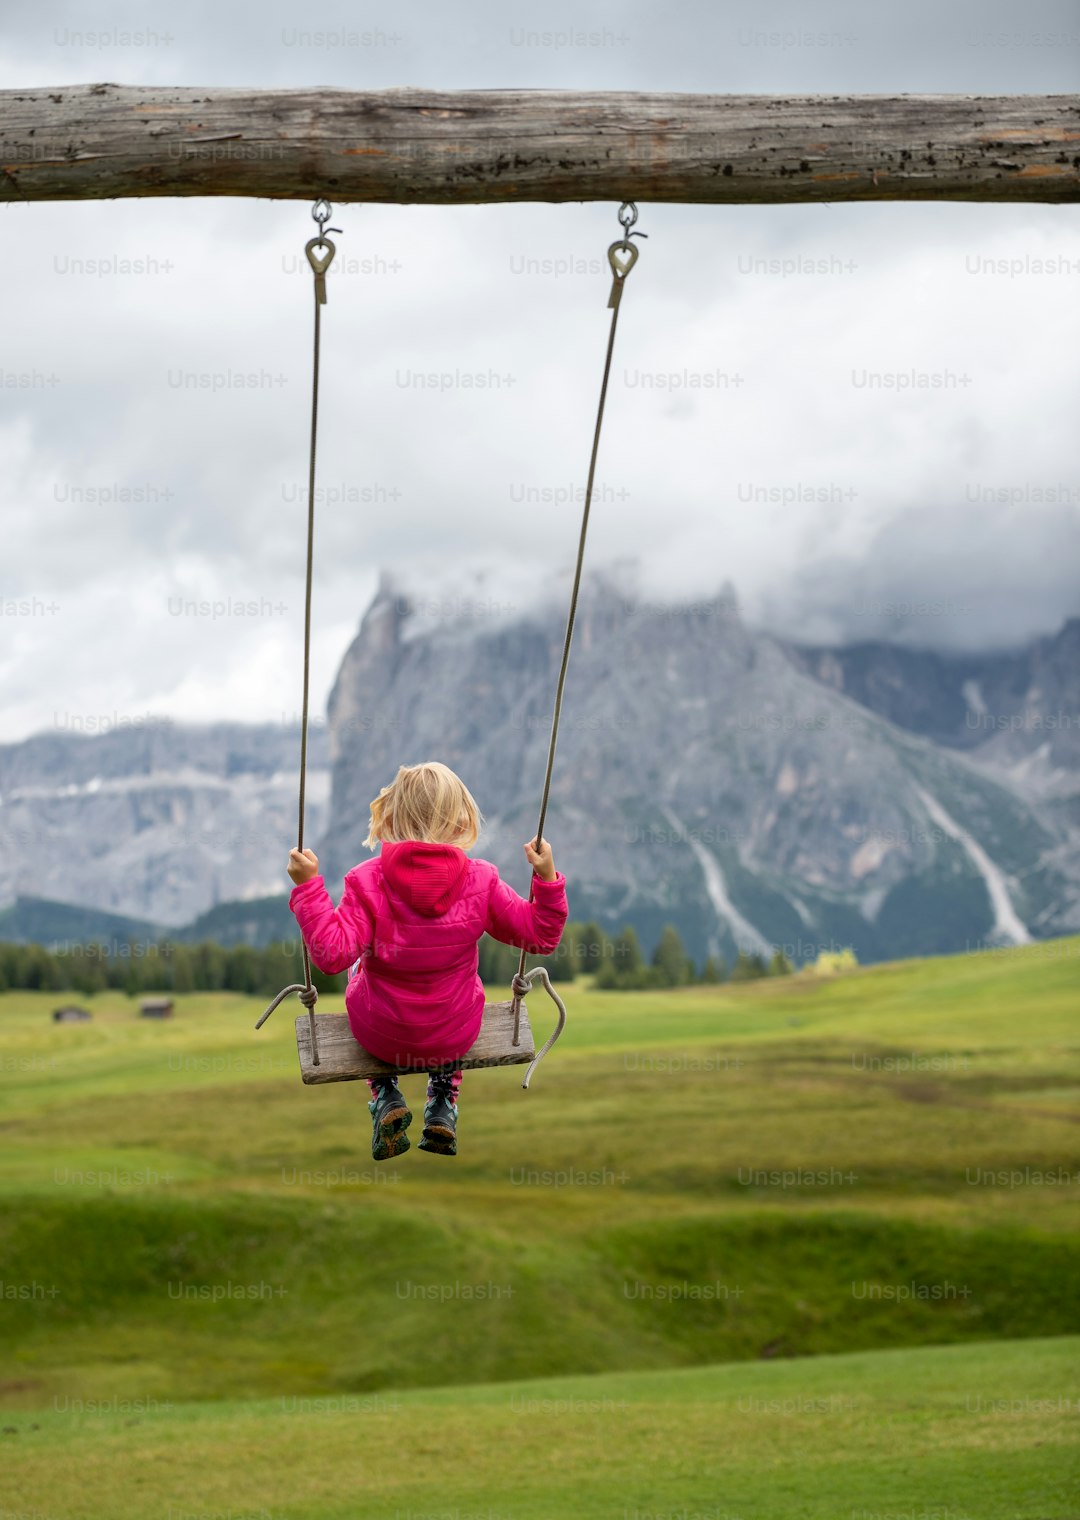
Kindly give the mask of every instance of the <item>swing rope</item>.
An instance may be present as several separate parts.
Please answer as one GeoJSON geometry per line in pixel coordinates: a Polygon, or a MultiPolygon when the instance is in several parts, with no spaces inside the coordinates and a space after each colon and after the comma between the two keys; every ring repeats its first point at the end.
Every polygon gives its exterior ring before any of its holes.
{"type": "MultiPolygon", "coordinates": [[[[536,838],[536,849],[541,849],[551,786],[562,705],[581,582],[595,473],[623,284],[638,257],[638,250],[630,241],[631,237],[646,237],[647,234],[629,232],[637,219],[637,208],[632,202],[623,202],[617,217],[623,229],[623,238],[609,246],[608,259],[614,279],[608,303],[612,314],[587,480],[573,582],[553,711],[536,838]]],[[[520,953],[518,968],[512,982],[514,1026],[512,1044],[520,1044],[520,1005],[530,986],[525,976],[526,951],[523,947],[520,953]]],[[[529,901],[533,901],[533,885],[531,880],[529,901]]]]}
{"type": "MultiPolygon", "coordinates": [[[[320,361],[321,309],[326,302],[325,274],[336,252],[334,243],[325,235],[332,208],[328,201],[321,199],[314,204],[312,214],[320,232],[305,245],[305,251],[314,275],[314,324],[312,398],[309,464],[304,627],[303,679],[297,844],[299,850],[303,851],[308,732],[315,484],[320,361]],[[315,249],[327,249],[326,255],[318,256],[315,249]]],[[[294,990],[308,1013],[313,1065],[320,1065],[314,1008],[318,995],[312,981],[310,958],[306,940],[302,937],[304,983],[287,986],[271,1002],[254,1027],[259,1029],[276,1007],[294,990]]],[[[328,228],[338,233],[342,229],[328,228]]]]}
{"type": "MultiPolygon", "coordinates": [[[[608,259],[613,279],[608,305],[612,313],[576,557],[576,563],[556,691],[536,838],[538,850],[542,844],[551,786],[564,691],[580,589],[597,458],[623,285],[639,254],[630,238],[648,236],[630,231],[637,219],[637,207],[625,201],[617,214],[624,236],[609,246],[608,259]]],[[[314,331],[311,430],[310,438],[305,599],[303,681],[297,848],[303,851],[304,804],[306,783],[316,452],[320,350],[320,309],[326,302],[325,273],[335,254],[335,245],[324,234],[333,209],[325,199],[318,200],[312,211],[320,232],[306,244],[305,251],[314,274],[314,331]],[[316,248],[330,250],[323,258],[315,255],[316,248]]],[[[308,946],[302,937],[304,983],[287,985],[270,1003],[254,1027],[259,1030],[277,1006],[294,991],[308,1013],[313,1066],[320,1064],[314,1011],[318,993],[312,983],[308,946]]],[[[512,980],[514,1026],[512,1044],[520,1044],[520,1003],[538,974],[548,980],[542,967],[525,974],[526,950],[522,948],[517,971],[512,980]]],[[[559,1036],[564,1020],[560,1019],[557,1029],[536,1055],[529,1073],[559,1036]]],[[[533,886],[530,882],[530,902],[533,898],[533,886]]]]}

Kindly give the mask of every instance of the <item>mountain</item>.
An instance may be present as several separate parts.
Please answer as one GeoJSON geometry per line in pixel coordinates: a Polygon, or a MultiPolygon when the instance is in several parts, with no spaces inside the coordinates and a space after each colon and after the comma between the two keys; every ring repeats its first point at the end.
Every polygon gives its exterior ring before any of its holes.
{"type": "Polygon", "coordinates": [[[295,940],[299,931],[289,908],[287,894],[260,898],[228,901],[215,906],[185,926],[173,927],[52,900],[22,896],[0,912],[0,943],[37,943],[52,951],[93,944],[103,946],[106,953],[123,957],[129,940],[141,946],[157,943],[198,943],[211,941],[225,948],[240,944],[262,947],[272,942],[295,940]]]}
{"type": "Polygon", "coordinates": [[[802,670],[901,727],[950,748],[965,750],[989,770],[998,772],[1032,796],[1064,798],[1080,797],[1080,618],[1073,618],[1055,635],[1040,639],[1025,649],[998,654],[955,655],[871,641],[834,649],[787,644],[787,653],[802,670]]]}
{"type": "MultiPolygon", "coordinates": [[[[647,947],[674,921],[694,956],[781,947],[796,963],[850,944],[863,961],[1074,933],[1080,926],[1080,756],[1077,746],[1079,620],[1024,650],[968,658],[871,643],[832,650],[797,646],[745,627],[731,591],[681,606],[649,602],[626,576],[589,576],[582,589],[547,824],[576,918],[594,917],[612,932],[631,922],[647,947]]],[[[0,938],[44,940],[163,938],[261,944],[293,932],[283,858],[295,834],[299,734],[295,725],[172,724],[92,736],[49,732],[0,748],[0,938]]],[[[364,858],[369,804],[402,763],[440,757],[461,773],[487,816],[479,848],[521,892],[530,879],[521,844],[535,832],[565,615],[565,586],[553,586],[531,607],[501,599],[423,599],[383,583],[342,662],[329,699],[329,722],[311,727],[306,829],[336,900],[346,869],[364,858]]]]}
{"type": "Polygon", "coordinates": [[[13,904],[0,911],[0,943],[38,943],[52,950],[92,944],[104,945],[109,952],[125,945],[130,940],[145,944],[165,937],[163,927],[148,921],[108,913],[97,909],[20,895],[13,904]]]}
{"type": "MultiPolygon", "coordinates": [[[[288,892],[285,859],[296,836],[299,747],[298,725],[169,724],[115,729],[99,736],[49,731],[0,748],[0,909],[26,897],[73,904],[170,928],[182,926],[221,903],[288,892]]],[[[307,836],[314,839],[324,822],[329,786],[326,729],[318,724],[311,729],[308,749],[307,836]]],[[[65,938],[58,920],[53,919],[52,938],[65,938]]]]}
{"type": "Polygon", "coordinates": [[[227,947],[239,944],[262,946],[272,942],[298,939],[299,933],[296,921],[288,906],[288,893],[258,898],[220,903],[187,925],[173,931],[169,937],[174,941],[192,943],[211,941],[227,947]]]}
{"type": "MultiPolygon", "coordinates": [[[[824,652],[799,652],[743,624],[730,590],[705,603],[660,607],[596,575],[583,590],[546,829],[568,878],[572,916],[595,917],[610,929],[629,921],[650,944],[666,921],[677,923],[693,955],[780,946],[797,962],[850,943],[862,959],[956,950],[1068,932],[1080,926],[1080,884],[1067,821],[1008,777],[891,720],[821,676],[824,652]]],[[[487,817],[479,849],[522,891],[529,880],[521,845],[535,829],[565,612],[556,600],[495,624],[467,612],[430,623],[385,582],[342,662],[328,707],[332,782],[328,821],[318,854],[335,894],[346,869],[364,857],[369,802],[402,764],[438,757],[460,772],[487,817]]]]}

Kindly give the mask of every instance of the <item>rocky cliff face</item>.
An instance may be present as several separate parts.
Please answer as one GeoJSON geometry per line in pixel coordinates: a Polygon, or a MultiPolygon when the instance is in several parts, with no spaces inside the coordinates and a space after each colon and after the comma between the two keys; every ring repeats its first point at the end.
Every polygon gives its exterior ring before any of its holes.
{"type": "MultiPolygon", "coordinates": [[[[796,960],[849,943],[865,958],[963,948],[1073,930],[1080,924],[1080,886],[1074,877],[1066,823],[1007,777],[891,722],[821,676],[822,652],[798,654],[742,625],[731,593],[685,607],[658,606],[595,577],[582,596],[546,831],[570,882],[571,912],[616,927],[629,920],[651,941],[665,920],[678,923],[694,953],[783,945],[796,960]]],[[[558,605],[494,625],[466,613],[431,627],[414,615],[407,597],[384,585],[344,660],[329,703],[333,795],[319,856],[332,883],[363,857],[369,802],[402,764],[437,757],[461,772],[487,817],[480,848],[521,891],[529,881],[520,843],[534,833],[564,616],[558,605]]]]}
{"type": "MultiPolygon", "coordinates": [[[[120,727],[97,737],[48,732],[0,748],[0,909],[19,896],[49,898],[179,927],[219,902],[288,890],[284,861],[296,831],[299,737],[297,726],[222,724],[191,726],[162,722],[144,728],[120,727]]],[[[307,830],[313,840],[324,822],[329,789],[326,730],[314,728],[309,739],[307,830]]]]}
{"type": "Polygon", "coordinates": [[[1032,796],[1065,798],[1080,795],[1080,619],[1070,619],[1056,635],[1038,640],[1027,649],[996,655],[946,655],[871,641],[836,649],[787,646],[790,657],[804,671],[900,726],[951,748],[965,750],[990,772],[999,772],[1032,796]]]}

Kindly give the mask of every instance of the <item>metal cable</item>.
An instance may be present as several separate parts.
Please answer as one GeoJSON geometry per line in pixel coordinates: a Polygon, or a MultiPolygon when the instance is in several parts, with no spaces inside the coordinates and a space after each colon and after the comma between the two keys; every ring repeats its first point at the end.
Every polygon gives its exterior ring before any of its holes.
{"type": "MultiPolygon", "coordinates": [[[[624,202],[618,214],[624,229],[624,238],[608,247],[608,260],[614,277],[609,299],[612,315],[589,466],[572,589],[553,710],[547,758],[536,837],[536,849],[541,848],[550,792],[565,684],[577,609],[586,543],[595,473],[623,283],[637,259],[638,251],[629,240],[631,236],[647,236],[640,233],[630,234],[629,229],[637,219],[637,211],[632,202],[624,202]],[[625,260],[620,263],[617,256],[621,251],[625,260]]],[[[513,1045],[519,1043],[521,993],[516,989],[524,977],[527,951],[521,949],[517,973],[512,984],[514,1020],[513,1045]]],[[[533,900],[534,876],[530,884],[529,901],[533,900]]]]}
{"type": "MultiPolygon", "coordinates": [[[[327,222],[332,214],[330,203],[320,198],[311,212],[319,227],[319,235],[307,242],[305,251],[314,276],[314,324],[306,556],[302,713],[297,840],[297,848],[303,851],[309,709],[311,622],[316,459],[320,362],[321,308],[326,302],[325,273],[336,252],[335,245],[325,235],[327,222]],[[329,251],[320,257],[313,252],[318,247],[329,251]]],[[[291,992],[296,991],[308,1012],[313,1065],[320,1065],[315,1019],[315,1006],[318,994],[312,983],[310,958],[306,940],[302,937],[304,982],[284,988],[265,1010],[255,1027],[260,1028],[274,1009],[291,992]]]]}

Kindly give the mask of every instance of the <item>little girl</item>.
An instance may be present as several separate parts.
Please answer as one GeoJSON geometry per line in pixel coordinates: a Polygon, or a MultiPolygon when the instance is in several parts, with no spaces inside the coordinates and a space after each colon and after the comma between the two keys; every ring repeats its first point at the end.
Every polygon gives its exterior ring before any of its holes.
{"type": "MultiPolygon", "coordinates": [[[[523,849],[534,871],[532,901],[524,899],[501,880],[494,864],[465,855],[477,840],[481,816],[473,798],[456,773],[439,762],[400,767],[397,776],[370,805],[369,848],[381,843],[380,855],[346,872],[342,899],[335,910],[312,850],[291,850],[287,872],[295,884],[288,900],[315,964],[327,975],[342,971],[360,956],[359,971],[348,983],[344,999],[352,1033],[367,1050],[391,1067],[425,1069],[429,1077],[420,1150],[456,1155],[457,1096],[462,1073],[454,1064],[476,1043],[486,997],[478,973],[478,941],[485,932],[506,943],[544,956],[557,948],[568,913],[564,876],[555,870],[550,845],[532,840],[523,849]]],[[[411,1145],[405,1131],[413,1118],[392,1075],[369,1080],[373,1123],[372,1155],[377,1161],[403,1153],[411,1145]]]]}

